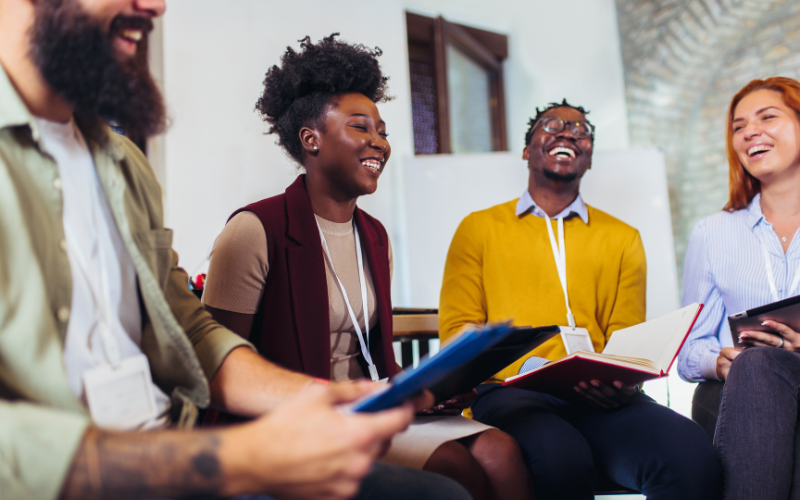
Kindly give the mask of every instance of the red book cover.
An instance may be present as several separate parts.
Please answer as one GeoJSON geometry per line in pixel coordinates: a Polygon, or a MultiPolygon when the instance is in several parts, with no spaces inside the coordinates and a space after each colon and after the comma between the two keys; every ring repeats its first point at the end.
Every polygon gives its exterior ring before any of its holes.
{"type": "MultiPolygon", "coordinates": [[[[698,304],[688,328],[682,335],[676,351],[672,352],[675,347],[669,348],[663,353],[669,355],[669,363],[662,364],[666,369],[655,368],[656,364],[652,370],[645,367],[636,368],[626,364],[622,364],[612,356],[594,353],[578,352],[522,375],[507,379],[504,386],[542,392],[569,400],[583,399],[573,388],[581,381],[599,380],[609,384],[616,380],[631,385],[667,375],[678,353],[685,342],[703,308],[703,304],[698,304]]],[[[679,314],[681,309],[670,315],[679,314]]],[[[686,322],[682,328],[686,328],[686,322]]]]}
{"type": "Polygon", "coordinates": [[[660,377],[662,374],[653,373],[643,370],[635,370],[630,368],[588,358],[584,353],[578,352],[560,360],[549,364],[542,368],[515,379],[507,381],[502,385],[523,389],[544,392],[568,400],[582,399],[573,389],[580,382],[595,379],[610,383],[617,380],[627,384],[633,384],[660,377]]]}

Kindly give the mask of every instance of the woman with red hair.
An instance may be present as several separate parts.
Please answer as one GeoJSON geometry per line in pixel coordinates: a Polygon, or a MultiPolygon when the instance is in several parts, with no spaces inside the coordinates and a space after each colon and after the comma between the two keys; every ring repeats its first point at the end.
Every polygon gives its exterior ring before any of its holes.
{"type": "Polygon", "coordinates": [[[683,303],[701,302],[706,305],[679,358],[679,373],[685,380],[699,382],[693,402],[693,417],[711,433],[724,467],[725,499],[775,499],[800,498],[800,457],[798,445],[798,392],[800,388],[800,333],[773,321],[763,322],[772,332],[743,331],[739,340],[748,346],[741,352],[734,349],[726,316],[800,294],[800,241],[793,240],[800,227],[800,82],[789,78],[777,77],[751,81],[733,97],[727,117],[727,155],[729,164],[730,198],[723,211],[700,221],[691,235],[684,272],[683,303]]]}

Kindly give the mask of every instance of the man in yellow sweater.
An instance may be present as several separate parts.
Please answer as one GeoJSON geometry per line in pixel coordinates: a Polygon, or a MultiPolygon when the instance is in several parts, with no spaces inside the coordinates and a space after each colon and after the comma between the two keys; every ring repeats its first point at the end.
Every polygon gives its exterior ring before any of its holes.
{"type": "MultiPolygon", "coordinates": [[[[439,309],[440,334],[445,340],[467,324],[512,319],[516,325],[562,325],[562,330],[573,331],[577,342],[601,351],[613,332],[645,321],[646,267],[644,249],[637,230],[603,212],[586,205],[579,194],[580,180],[591,166],[594,132],[584,109],[564,102],[546,107],[530,120],[523,157],[529,163],[529,184],[520,198],[467,216],[456,231],[447,256],[439,309]]],[[[575,387],[581,402],[569,402],[547,394],[499,386],[498,382],[567,355],[563,338],[555,337],[480,386],[472,410],[475,419],[503,430],[518,439],[532,475],[537,499],[592,499],[597,477],[642,492],[649,499],[712,499],[720,496],[720,465],[710,440],[695,423],[654,402],[651,398],[617,381],[588,380],[575,387]]]]}

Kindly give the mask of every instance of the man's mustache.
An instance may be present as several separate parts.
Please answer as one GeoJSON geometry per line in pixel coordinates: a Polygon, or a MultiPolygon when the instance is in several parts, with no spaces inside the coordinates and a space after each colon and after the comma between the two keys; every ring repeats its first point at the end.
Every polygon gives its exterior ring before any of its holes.
{"type": "Polygon", "coordinates": [[[153,28],[153,23],[150,17],[117,15],[112,21],[110,29],[110,34],[113,35],[123,30],[131,29],[134,30],[141,30],[145,35],[151,32],[153,28]]]}

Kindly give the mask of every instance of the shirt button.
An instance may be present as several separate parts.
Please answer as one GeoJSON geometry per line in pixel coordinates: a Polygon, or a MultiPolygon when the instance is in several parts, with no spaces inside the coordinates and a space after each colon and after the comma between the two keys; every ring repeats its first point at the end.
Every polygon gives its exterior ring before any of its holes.
{"type": "Polygon", "coordinates": [[[53,182],[53,187],[57,190],[61,190],[62,188],[62,182],[60,178],[55,178],[53,182]]]}
{"type": "Polygon", "coordinates": [[[66,240],[62,238],[59,242],[59,246],[62,251],[66,252],[67,250],[67,244],[66,240]]]}
{"type": "Polygon", "coordinates": [[[67,306],[63,306],[59,308],[57,312],[57,317],[60,322],[65,323],[69,320],[70,315],[70,311],[68,307],[67,306]]]}

